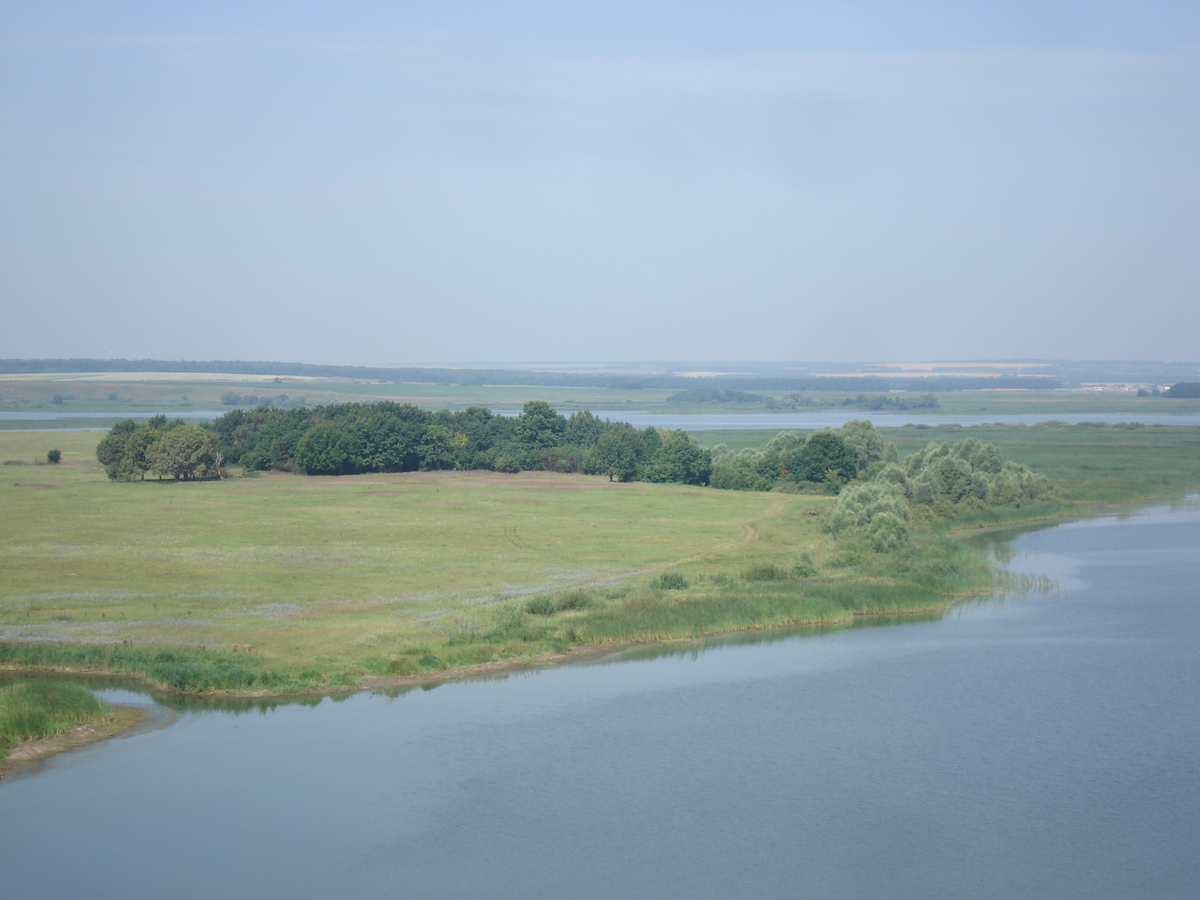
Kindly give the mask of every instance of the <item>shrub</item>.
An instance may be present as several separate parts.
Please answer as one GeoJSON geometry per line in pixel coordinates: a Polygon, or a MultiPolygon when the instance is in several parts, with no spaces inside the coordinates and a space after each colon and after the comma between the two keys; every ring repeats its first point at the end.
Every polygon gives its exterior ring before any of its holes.
{"type": "Polygon", "coordinates": [[[586,608],[592,605],[591,598],[584,591],[573,591],[562,594],[540,594],[527,601],[524,608],[525,612],[532,615],[549,616],[561,611],[581,609],[586,608]]]}
{"type": "Polygon", "coordinates": [[[688,582],[683,574],[675,572],[660,574],[652,583],[652,587],[664,590],[681,590],[688,588],[688,582]]]}
{"type": "Polygon", "coordinates": [[[909,534],[908,521],[911,513],[900,484],[889,481],[877,481],[851,487],[842,493],[827,523],[829,530],[836,537],[863,541],[870,548],[880,552],[902,545],[907,541],[909,534]]]}
{"type": "Polygon", "coordinates": [[[788,573],[783,569],[773,564],[768,563],[753,565],[741,573],[742,580],[753,582],[760,581],[781,580],[788,577],[788,573]]]}
{"type": "Polygon", "coordinates": [[[47,461],[51,464],[58,464],[61,460],[61,452],[57,449],[50,449],[47,454],[47,461]]]}

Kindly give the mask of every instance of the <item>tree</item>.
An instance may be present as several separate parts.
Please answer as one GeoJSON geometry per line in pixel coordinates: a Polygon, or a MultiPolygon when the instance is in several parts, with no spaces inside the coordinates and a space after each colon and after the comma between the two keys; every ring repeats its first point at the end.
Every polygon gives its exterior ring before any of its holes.
{"type": "Polygon", "coordinates": [[[647,467],[644,476],[646,480],[701,485],[708,483],[712,472],[712,454],[702,448],[683,430],[676,430],[668,433],[662,444],[661,448],[647,467]]]}
{"type": "Polygon", "coordinates": [[[98,444],[96,452],[98,461],[107,468],[119,463],[124,455],[126,444],[130,436],[138,427],[133,419],[124,419],[116,423],[98,444]]]}
{"type": "Polygon", "coordinates": [[[116,480],[132,480],[136,477],[144,480],[145,473],[150,467],[150,450],[167,432],[162,429],[145,425],[137,429],[129,436],[121,462],[116,468],[116,480]]]}
{"type": "Polygon", "coordinates": [[[443,425],[431,425],[425,429],[424,437],[418,449],[421,459],[421,468],[425,470],[456,469],[458,458],[455,451],[466,441],[462,435],[457,435],[443,425]]]}
{"type": "Polygon", "coordinates": [[[545,401],[533,400],[524,404],[523,410],[518,419],[519,438],[532,449],[552,447],[559,444],[566,425],[566,420],[545,401]]]}
{"type": "Polygon", "coordinates": [[[1164,397],[1172,399],[1183,399],[1200,398],[1200,382],[1181,382],[1173,385],[1163,394],[1164,397]]]}
{"type": "Polygon", "coordinates": [[[176,480],[186,481],[204,477],[210,473],[219,476],[220,457],[216,443],[211,433],[196,425],[181,425],[168,430],[163,436],[149,447],[146,454],[151,470],[161,477],[168,474],[176,480]]]}
{"type": "Polygon", "coordinates": [[[47,454],[47,461],[51,464],[58,464],[61,460],[61,452],[57,449],[50,449],[47,454]]]}
{"type": "Polygon", "coordinates": [[[352,464],[351,444],[342,428],[330,423],[320,423],[307,430],[297,445],[295,458],[296,464],[306,475],[339,475],[350,471],[352,464]]]}
{"type": "Polygon", "coordinates": [[[795,480],[817,483],[844,484],[857,475],[858,459],[856,451],[844,441],[840,435],[832,429],[827,428],[811,433],[799,448],[781,454],[781,465],[795,480]]]}
{"type": "Polygon", "coordinates": [[[599,439],[590,452],[585,469],[590,473],[608,475],[610,481],[614,480],[629,481],[636,472],[638,453],[641,442],[639,433],[629,425],[613,427],[599,439]]]}
{"type": "Polygon", "coordinates": [[[885,460],[887,446],[882,437],[871,422],[865,419],[854,419],[843,424],[840,430],[840,435],[844,442],[854,450],[856,455],[856,474],[862,474],[873,462],[885,460]]]}

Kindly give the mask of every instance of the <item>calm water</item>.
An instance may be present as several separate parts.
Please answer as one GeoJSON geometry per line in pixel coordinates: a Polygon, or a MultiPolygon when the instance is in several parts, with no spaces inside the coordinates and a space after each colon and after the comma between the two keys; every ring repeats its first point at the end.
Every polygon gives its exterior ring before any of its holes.
{"type": "Polygon", "coordinates": [[[866,419],[879,427],[899,427],[907,424],[942,425],[1035,424],[1047,421],[1059,421],[1075,424],[1085,422],[1128,423],[1193,426],[1200,425],[1200,415],[1100,414],[1019,414],[941,415],[911,411],[890,413],[864,410],[828,409],[809,412],[664,414],[648,412],[596,411],[597,416],[630,423],[640,429],[649,426],[693,431],[762,429],[797,430],[838,427],[853,419],[866,419]]]}
{"type": "MultiPolygon", "coordinates": [[[[1070,423],[1101,422],[1112,424],[1132,422],[1144,424],[1200,426],[1200,415],[1190,414],[1022,414],[941,415],[911,412],[890,413],[863,410],[827,409],[808,412],[667,414],[641,411],[603,410],[594,411],[598,417],[630,423],[641,430],[650,426],[693,431],[762,429],[799,430],[838,427],[853,419],[867,419],[880,427],[898,427],[906,424],[945,425],[1025,424],[1030,425],[1052,420],[1070,423]]],[[[115,415],[92,413],[0,412],[0,423],[11,422],[33,429],[52,427],[56,430],[107,430],[95,428],[57,428],[47,423],[80,419],[116,421],[121,418],[149,419],[151,413],[127,413],[115,415]]],[[[229,410],[168,412],[168,418],[215,419],[229,410]]],[[[517,410],[503,410],[500,415],[518,416],[517,410]]]]}
{"type": "Polygon", "coordinates": [[[1200,878],[1200,512],[1193,506],[1058,527],[1017,538],[1014,569],[1052,574],[1061,591],[968,604],[937,620],[719,645],[686,654],[630,653],[599,662],[496,680],[242,712],[182,709],[173,723],[60,757],[43,771],[0,784],[0,896],[38,897],[499,897],[1178,898],[1198,896],[1200,878]]]}

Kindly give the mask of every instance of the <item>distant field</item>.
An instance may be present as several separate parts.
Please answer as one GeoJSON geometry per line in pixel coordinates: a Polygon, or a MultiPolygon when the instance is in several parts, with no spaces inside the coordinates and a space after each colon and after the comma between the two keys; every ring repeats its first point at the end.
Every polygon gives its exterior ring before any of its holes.
{"type": "MultiPolygon", "coordinates": [[[[220,399],[226,392],[275,398],[284,393],[292,403],[301,398],[308,405],[353,401],[396,400],[434,409],[479,405],[498,410],[515,410],[531,399],[545,400],[560,410],[636,410],[687,412],[766,412],[763,408],[711,403],[695,404],[666,403],[675,389],[652,389],[380,383],[292,376],[256,376],[180,373],[70,374],[0,375],[0,411],[51,412],[89,412],[104,415],[150,415],[160,412],[230,409],[220,399]]],[[[913,415],[966,414],[1080,413],[1145,415],[1200,414],[1200,400],[1169,400],[1108,393],[1022,391],[1018,392],[965,392],[937,394],[941,409],[912,410],[913,415]]],[[[834,392],[809,395],[836,402],[854,395],[834,392]]],[[[11,429],[27,426],[11,422],[0,422],[0,428],[11,429]]],[[[72,427],[89,427],[103,422],[71,422],[72,427]]],[[[780,399],[788,392],[756,391],[780,399]]]]}
{"type": "Polygon", "coordinates": [[[395,400],[438,409],[479,405],[499,410],[520,408],[529,399],[543,399],[559,409],[629,409],[660,405],[672,391],[619,388],[467,385],[356,382],[346,379],[326,380],[289,376],[200,375],[151,373],[125,376],[113,372],[94,375],[0,375],[0,411],[91,412],[107,415],[149,414],[188,410],[221,410],[233,407],[223,405],[221,398],[226,392],[275,398],[284,393],[293,401],[300,397],[309,405],[351,401],[395,400]],[[55,394],[63,398],[61,403],[54,403],[55,394]]]}

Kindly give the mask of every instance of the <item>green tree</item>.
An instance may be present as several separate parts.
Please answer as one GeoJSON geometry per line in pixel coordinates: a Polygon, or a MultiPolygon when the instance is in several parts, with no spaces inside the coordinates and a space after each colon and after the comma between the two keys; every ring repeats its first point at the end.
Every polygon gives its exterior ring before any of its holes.
{"type": "Polygon", "coordinates": [[[846,483],[857,475],[858,457],[856,451],[846,443],[835,430],[828,428],[811,433],[799,447],[781,454],[781,468],[797,481],[838,485],[846,483]]]}
{"type": "Polygon", "coordinates": [[[610,481],[614,480],[627,481],[633,477],[637,468],[638,453],[641,443],[640,435],[635,429],[626,425],[612,428],[600,438],[589,453],[585,468],[589,473],[608,475],[610,481]]]}
{"type": "Polygon", "coordinates": [[[545,401],[533,400],[524,404],[523,410],[518,419],[518,431],[520,440],[533,450],[555,446],[560,443],[566,426],[566,420],[545,401]]]}
{"type": "Polygon", "coordinates": [[[122,460],[110,477],[119,480],[144,479],[145,474],[150,468],[150,449],[168,432],[163,429],[144,425],[135,430],[128,438],[122,460]]]}
{"type": "Polygon", "coordinates": [[[420,466],[422,470],[456,469],[458,459],[456,451],[466,440],[463,436],[454,434],[448,427],[440,425],[431,425],[425,429],[423,438],[418,450],[421,460],[420,466]]]}
{"type": "Polygon", "coordinates": [[[151,470],[160,477],[168,475],[178,481],[193,480],[211,474],[219,475],[220,458],[218,448],[212,434],[205,429],[194,425],[180,425],[169,430],[148,448],[146,454],[151,470]]]}
{"type": "Polygon", "coordinates": [[[843,441],[854,450],[856,457],[856,474],[862,474],[872,463],[885,460],[888,446],[872,423],[865,419],[854,419],[843,424],[839,432],[843,441]]]}
{"type": "Polygon", "coordinates": [[[313,426],[306,431],[298,443],[295,456],[296,464],[306,475],[337,475],[344,474],[351,470],[352,464],[351,443],[342,427],[329,423],[320,423],[313,426]]]}
{"type": "Polygon", "coordinates": [[[47,454],[47,461],[51,464],[58,464],[61,460],[61,452],[57,449],[50,449],[47,454]]]}
{"type": "Polygon", "coordinates": [[[116,422],[108,433],[98,443],[96,452],[98,461],[107,468],[119,464],[124,454],[126,444],[130,436],[138,427],[133,419],[126,419],[116,422]]]}
{"type": "Polygon", "coordinates": [[[699,485],[708,484],[712,471],[712,457],[710,452],[702,448],[683,430],[676,430],[668,433],[660,448],[646,468],[644,478],[649,481],[672,482],[699,485]]]}

